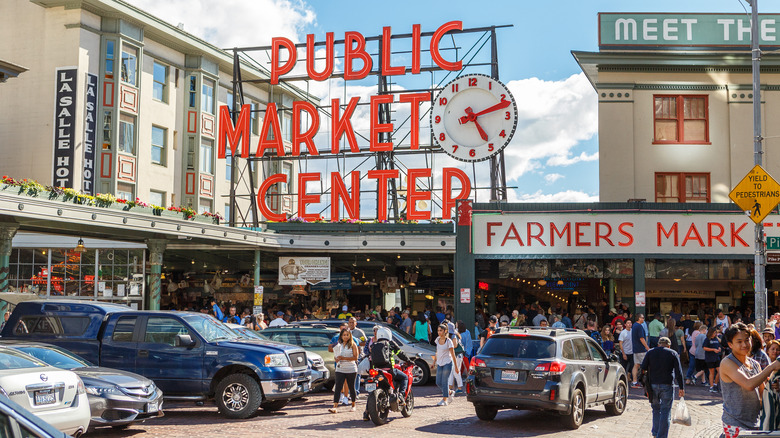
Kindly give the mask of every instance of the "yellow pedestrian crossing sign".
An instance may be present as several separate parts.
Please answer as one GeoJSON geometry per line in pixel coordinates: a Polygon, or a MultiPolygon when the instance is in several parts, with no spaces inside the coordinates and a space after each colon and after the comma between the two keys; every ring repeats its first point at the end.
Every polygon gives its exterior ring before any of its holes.
{"type": "Polygon", "coordinates": [[[780,201],[780,184],[769,175],[760,165],[756,165],[737,185],[729,195],[730,199],[734,202],[744,211],[749,214],[751,219],[757,224],[762,222],[765,217],[774,209],[780,201]]]}

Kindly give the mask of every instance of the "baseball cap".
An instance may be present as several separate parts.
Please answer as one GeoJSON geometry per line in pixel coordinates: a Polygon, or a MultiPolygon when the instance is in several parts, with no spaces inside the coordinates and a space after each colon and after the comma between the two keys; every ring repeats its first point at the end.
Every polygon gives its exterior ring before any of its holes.
{"type": "Polygon", "coordinates": [[[491,322],[498,322],[498,318],[494,315],[492,315],[489,320],[491,322]]]}
{"type": "Polygon", "coordinates": [[[284,314],[284,312],[280,311],[279,311],[275,314],[278,316],[283,316],[284,314]]]}
{"type": "Polygon", "coordinates": [[[348,307],[349,306],[346,305],[342,306],[342,311],[348,311],[348,307]]]}
{"type": "Polygon", "coordinates": [[[671,345],[671,342],[669,338],[667,337],[660,337],[658,340],[658,345],[667,345],[667,346],[671,345]]]}

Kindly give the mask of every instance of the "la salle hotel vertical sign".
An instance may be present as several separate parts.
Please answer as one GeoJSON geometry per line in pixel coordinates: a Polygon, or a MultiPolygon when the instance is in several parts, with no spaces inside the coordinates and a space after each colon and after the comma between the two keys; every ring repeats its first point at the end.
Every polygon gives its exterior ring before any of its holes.
{"type": "Polygon", "coordinates": [[[76,85],[77,81],[77,67],[66,67],[56,69],[56,94],[54,121],[53,179],[53,186],[68,188],[73,188],[73,169],[75,142],[76,85]]]}

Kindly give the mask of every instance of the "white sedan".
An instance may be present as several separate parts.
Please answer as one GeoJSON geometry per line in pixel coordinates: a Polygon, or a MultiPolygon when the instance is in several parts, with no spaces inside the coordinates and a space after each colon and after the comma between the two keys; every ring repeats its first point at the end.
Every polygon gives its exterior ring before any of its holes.
{"type": "Polygon", "coordinates": [[[78,437],[86,432],[91,418],[89,401],[82,380],[73,372],[53,367],[29,355],[0,346],[0,392],[32,413],[64,433],[78,437]]]}

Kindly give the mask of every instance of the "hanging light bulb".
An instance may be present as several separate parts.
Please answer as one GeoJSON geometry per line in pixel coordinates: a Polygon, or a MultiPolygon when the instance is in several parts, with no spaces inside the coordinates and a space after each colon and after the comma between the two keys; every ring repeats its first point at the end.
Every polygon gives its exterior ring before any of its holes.
{"type": "Polygon", "coordinates": [[[80,238],[77,243],[77,245],[74,249],[73,251],[80,254],[86,252],[86,248],[85,248],[83,239],[80,238]]]}

